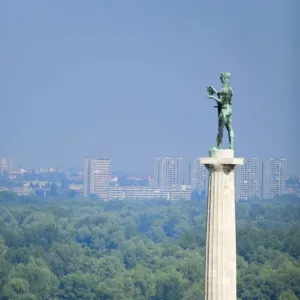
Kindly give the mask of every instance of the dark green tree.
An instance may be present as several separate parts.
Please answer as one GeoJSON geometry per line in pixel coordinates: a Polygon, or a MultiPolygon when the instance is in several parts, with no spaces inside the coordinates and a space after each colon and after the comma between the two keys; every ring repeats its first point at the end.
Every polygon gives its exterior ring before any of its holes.
{"type": "Polygon", "coordinates": [[[56,184],[54,183],[52,183],[50,188],[49,195],[54,197],[57,196],[58,196],[58,189],[56,184]]]}

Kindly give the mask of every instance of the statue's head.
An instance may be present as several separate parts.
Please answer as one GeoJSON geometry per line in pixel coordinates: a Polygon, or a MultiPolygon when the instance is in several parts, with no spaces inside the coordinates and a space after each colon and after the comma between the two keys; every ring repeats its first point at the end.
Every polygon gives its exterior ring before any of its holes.
{"type": "Polygon", "coordinates": [[[222,83],[229,83],[231,75],[231,74],[227,72],[222,72],[220,76],[220,79],[222,83]]]}

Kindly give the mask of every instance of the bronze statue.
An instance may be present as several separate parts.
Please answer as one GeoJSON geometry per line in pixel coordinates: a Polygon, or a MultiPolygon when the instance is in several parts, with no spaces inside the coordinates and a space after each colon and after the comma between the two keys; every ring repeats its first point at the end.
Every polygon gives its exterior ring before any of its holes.
{"type": "Polygon", "coordinates": [[[220,78],[222,84],[222,88],[218,91],[212,86],[207,87],[208,98],[214,99],[217,103],[218,113],[218,132],[216,146],[217,150],[222,148],[223,132],[224,126],[225,126],[228,132],[229,140],[229,149],[233,149],[234,135],[232,124],[232,101],[233,91],[230,85],[230,73],[221,73],[220,78]]]}

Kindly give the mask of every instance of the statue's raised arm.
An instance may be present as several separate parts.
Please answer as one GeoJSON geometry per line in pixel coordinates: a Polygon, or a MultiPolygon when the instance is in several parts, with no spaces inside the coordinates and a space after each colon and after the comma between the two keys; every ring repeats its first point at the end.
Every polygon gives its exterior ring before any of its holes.
{"type": "Polygon", "coordinates": [[[207,91],[209,95],[212,95],[217,94],[217,90],[212,86],[208,86],[210,87],[207,87],[207,91]]]}
{"type": "Polygon", "coordinates": [[[206,97],[213,99],[219,103],[220,103],[221,99],[218,98],[218,96],[217,98],[218,94],[217,90],[212,86],[208,86],[210,87],[207,87],[208,96],[206,97]]]}
{"type": "Polygon", "coordinates": [[[229,141],[229,148],[233,150],[234,134],[232,124],[232,99],[233,93],[232,89],[230,85],[230,77],[231,77],[230,73],[221,73],[220,78],[222,85],[221,89],[218,91],[212,86],[207,87],[208,98],[213,99],[217,102],[218,114],[218,120],[219,118],[218,127],[218,132],[217,139],[216,148],[220,149],[222,148],[223,134],[224,125],[228,131],[229,141]]]}

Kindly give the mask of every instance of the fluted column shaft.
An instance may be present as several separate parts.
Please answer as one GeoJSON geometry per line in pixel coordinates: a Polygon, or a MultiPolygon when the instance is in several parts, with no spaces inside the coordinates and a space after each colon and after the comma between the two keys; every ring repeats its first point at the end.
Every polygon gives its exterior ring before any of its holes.
{"type": "Polygon", "coordinates": [[[208,195],[207,204],[208,209],[207,216],[206,253],[205,288],[205,300],[236,300],[236,233],[235,210],[234,172],[234,170],[237,164],[242,164],[242,159],[226,158],[205,158],[201,159],[209,171],[208,195]]]}

